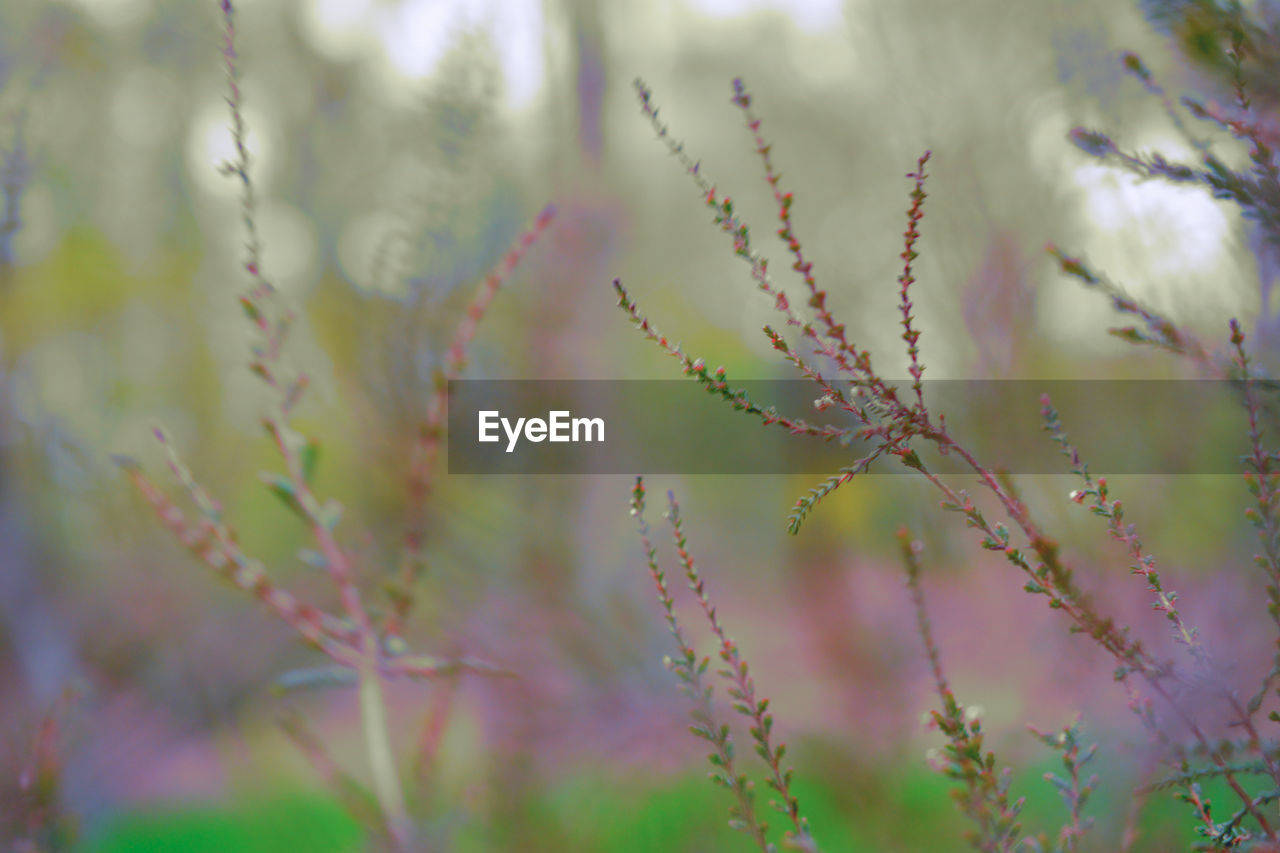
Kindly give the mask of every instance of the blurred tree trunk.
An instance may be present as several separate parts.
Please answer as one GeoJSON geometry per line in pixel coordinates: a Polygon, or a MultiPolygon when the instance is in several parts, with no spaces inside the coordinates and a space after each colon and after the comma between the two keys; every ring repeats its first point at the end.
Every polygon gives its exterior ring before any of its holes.
{"type": "Polygon", "coordinates": [[[72,634],[58,622],[39,572],[38,537],[34,535],[36,522],[23,488],[23,448],[32,446],[22,434],[12,392],[18,355],[8,343],[6,332],[12,324],[11,297],[16,285],[14,239],[21,225],[20,202],[30,174],[21,118],[17,118],[12,145],[3,154],[0,172],[3,217],[0,221],[0,623],[11,647],[24,687],[18,692],[31,702],[31,711],[42,712],[53,704],[76,668],[72,634]]]}

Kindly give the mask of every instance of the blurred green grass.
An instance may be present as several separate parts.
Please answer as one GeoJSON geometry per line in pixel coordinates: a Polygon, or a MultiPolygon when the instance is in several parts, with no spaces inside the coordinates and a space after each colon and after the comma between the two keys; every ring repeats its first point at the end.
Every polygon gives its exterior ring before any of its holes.
{"type": "Polygon", "coordinates": [[[335,800],[322,794],[302,792],[277,793],[262,798],[246,798],[222,808],[188,806],[171,809],[128,812],[117,816],[100,836],[83,847],[84,853],[134,853],[172,851],[220,853],[233,850],[242,853],[283,853],[287,851],[315,853],[342,853],[361,849],[362,830],[341,808],[335,800]]]}
{"type": "MultiPolygon", "coordinates": [[[[541,792],[503,822],[479,816],[464,820],[451,848],[463,853],[554,850],[611,853],[748,850],[751,842],[727,827],[728,796],[698,772],[622,780],[593,771],[578,773],[541,792]]],[[[221,808],[190,807],[124,813],[82,849],[83,853],[210,853],[234,850],[243,853],[345,853],[364,849],[362,830],[331,797],[312,791],[295,791],[243,797],[221,808]]],[[[858,780],[797,774],[795,790],[824,853],[875,853],[879,851],[961,851],[969,849],[962,837],[968,826],[951,801],[952,783],[920,762],[917,766],[884,766],[858,780]]],[[[1061,771],[1059,760],[1049,757],[1015,774],[1014,795],[1029,795],[1021,820],[1026,832],[1047,831],[1051,837],[1066,817],[1064,807],[1042,779],[1044,773],[1061,771]]],[[[1154,794],[1145,807],[1137,850],[1185,849],[1194,838],[1186,807],[1168,794],[1154,794]]],[[[1115,768],[1099,767],[1104,781],[1086,810],[1099,823],[1086,839],[1083,850],[1104,850],[1119,838],[1128,802],[1115,796],[1121,789],[1115,768]]],[[[770,824],[773,839],[780,841],[785,818],[768,807],[769,790],[757,788],[757,805],[770,824]]],[[[1230,801],[1226,787],[1209,783],[1204,790],[1211,800],[1230,801]]]]}

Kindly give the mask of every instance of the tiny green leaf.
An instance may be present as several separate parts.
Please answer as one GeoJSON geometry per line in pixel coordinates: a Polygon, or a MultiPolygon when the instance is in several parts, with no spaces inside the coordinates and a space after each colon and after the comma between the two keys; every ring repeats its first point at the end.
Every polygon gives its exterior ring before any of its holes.
{"type": "Polygon", "coordinates": [[[333,531],[341,519],[343,508],[341,504],[335,500],[331,499],[317,512],[316,520],[328,530],[333,531]]]}
{"type": "Polygon", "coordinates": [[[308,438],[300,453],[300,460],[304,481],[309,485],[313,484],[315,470],[319,460],[320,450],[320,444],[315,438],[308,438]]]}
{"type": "Polygon", "coordinates": [[[302,519],[307,521],[307,515],[299,502],[294,485],[286,476],[272,472],[261,472],[260,477],[267,486],[269,490],[279,498],[283,504],[302,519]]]}

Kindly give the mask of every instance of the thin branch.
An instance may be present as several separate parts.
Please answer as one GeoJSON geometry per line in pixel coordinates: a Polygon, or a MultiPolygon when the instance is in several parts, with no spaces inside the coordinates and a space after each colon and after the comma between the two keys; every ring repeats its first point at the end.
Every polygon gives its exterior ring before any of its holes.
{"type": "Polygon", "coordinates": [[[649,527],[645,517],[645,491],[642,478],[637,477],[631,500],[631,514],[635,518],[646,562],[669,630],[676,642],[679,657],[666,659],[667,666],[675,673],[681,684],[681,690],[695,703],[690,715],[695,723],[689,728],[694,735],[710,744],[713,750],[709,758],[713,768],[709,776],[714,783],[730,791],[735,799],[735,805],[730,807],[730,826],[749,835],[763,853],[772,853],[774,848],[767,838],[767,825],[758,819],[755,812],[753,784],[736,769],[734,748],[729,726],[716,720],[712,706],[712,688],[703,677],[709,665],[709,658],[699,658],[686,639],[676,616],[665,573],[658,565],[649,527]]]}
{"type": "Polygon", "coordinates": [[[787,845],[801,849],[817,850],[809,831],[807,820],[800,813],[798,800],[791,789],[792,771],[781,767],[786,745],[773,746],[771,739],[774,718],[768,713],[769,699],[757,699],[754,682],[736,644],[726,634],[710,601],[705,584],[689,552],[678,505],[674,493],[668,492],[668,516],[680,563],[719,644],[719,655],[726,668],[716,672],[730,684],[728,691],[736,711],[751,721],[750,733],[756,745],[756,751],[770,770],[769,784],[782,798],[782,804],[773,803],[791,822],[795,832],[787,831],[787,845]]]}
{"type": "Polygon", "coordinates": [[[465,366],[468,349],[480,322],[499,289],[555,217],[555,208],[549,204],[539,214],[530,228],[521,235],[494,269],[480,282],[447,350],[444,367],[434,376],[434,388],[412,449],[409,468],[407,521],[398,575],[390,591],[392,605],[385,622],[384,633],[390,638],[400,637],[413,605],[412,587],[423,566],[427,523],[426,512],[433,484],[436,463],[446,427],[449,382],[459,378],[465,366]]]}

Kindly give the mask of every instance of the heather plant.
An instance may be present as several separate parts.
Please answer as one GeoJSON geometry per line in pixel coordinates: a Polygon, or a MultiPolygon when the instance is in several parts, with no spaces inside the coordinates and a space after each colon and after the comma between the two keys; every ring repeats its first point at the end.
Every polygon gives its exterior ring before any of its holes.
{"type": "MultiPolygon", "coordinates": [[[[817,504],[877,462],[895,460],[937,490],[942,511],[960,515],[983,549],[999,555],[1019,575],[1024,591],[1064,616],[1071,632],[1086,636],[1113,660],[1115,677],[1164,770],[1133,794],[1135,804],[1152,791],[1174,791],[1202,839],[1197,850],[1280,850],[1274,805],[1280,798],[1276,742],[1263,721],[1280,722],[1280,713],[1263,715],[1280,675],[1280,651],[1245,693],[1235,680],[1229,649],[1211,648],[1185,615],[1150,551],[1105,477],[1095,477],[1074,446],[1049,394],[1041,398],[1042,426],[1067,460],[1079,484],[1067,498],[1100,518],[1171,633],[1175,654],[1162,653],[1088,591],[1081,575],[1033,512],[1008,474],[977,457],[929,403],[912,293],[926,198],[928,150],[907,175],[910,187],[897,284],[899,322],[909,380],[891,381],[853,341],[853,332],[833,316],[792,218],[795,197],[784,187],[745,84],[735,79],[732,94],[774,199],[780,237],[803,287],[801,299],[788,297],[731,198],[670,133],[646,84],[634,84],[641,109],[658,137],[692,179],[700,198],[782,320],[762,330],[779,355],[818,390],[817,410],[839,412],[852,426],[816,425],[795,413],[781,413],[732,386],[724,366],[714,369],[658,331],[620,281],[614,282],[621,307],[641,334],[675,360],[707,393],[769,426],[828,442],[860,442],[871,448],[796,500],[786,522],[789,532],[798,533],[817,504]],[[925,449],[959,462],[987,495],[975,495],[926,463],[925,449]],[[1227,799],[1212,800],[1204,787],[1211,781],[1224,787],[1227,799]]],[[[1031,731],[1039,741],[1060,753],[1064,775],[1047,777],[1065,804],[1069,817],[1055,836],[1025,836],[1018,819],[1024,803],[1010,794],[1010,775],[987,746],[978,707],[961,705],[945,674],[925,607],[918,542],[905,532],[900,535],[908,585],[940,705],[929,718],[946,743],[933,755],[935,767],[956,783],[955,800],[973,826],[968,842],[982,851],[1078,850],[1091,822],[1085,806],[1101,783],[1085,770],[1096,749],[1085,744],[1078,720],[1055,732],[1031,731]]],[[[1157,96],[1203,160],[1193,167],[1156,154],[1127,153],[1101,132],[1076,129],[1070,139],[1090,153],[1150,178],[1203,185],[1255,223],[1273,247],[1280,246],[1280,186],[1273,127],[1250,100],[1248,63],[1274,54],[1275,34],[1233,4],[1215,20],[1233,103],[1229,106],[1183,99],[1192,116],[1227,132],[1247,148],[1249,167],[1235,170],[1190,132],[1146,66],[1130,53],[1121,62],[1157,96]]],[[[1107,295],[1115,309],[1139,322],[1111,331],[1122,339],[1187,357],[1209,373],[1236,381],[1243,403],[1249,450],[1241,465],[1253,505],[1245,516],[1258,533],[1262,552],[1253,560],[1266,585],[1266,605],[1280,649],[1280,462],[1266,442],[1264,384],[1240,321],[1232,319],[1222,346],[1214,346],[1145,305],[1082,260],[1049,246],[1062,272],[1107,295]]],[[[694,734],[712,744],[713,779],[736,796],[731,819],[764,849],[768,843],[751,807],[750,788],[733,758],[727,726],[713,722],[705,667],[682,634],[642,516],[644,491],[638,483],[631,502],[665,617],[681,652],[671,666],[694,703],[694,734]]],[[[753,718],[757,751],[776,775],[778,765],[759,719],[736,647],[725,638],[701,580],[688,558],[675,499],[668,513],[686,576],[712,623],[739,712],[753,718]]],[[[1266,338],[1267,283],[1256,337],[1266,338]]],[[[1137,832],[1129,825],[1118,845],[1131,850],[1137,832]]],[[[790,841],[812,844],[802,823],[790,841]]],[[[785,786],[776,786],[786,811],[794,806],[785,786]]]]}
{"type": "Polygon", "coordinates": [[[79,698],[75,689],[67,687],[53,706],[46,710],[30,729],[29,735],[20,742],[14,763],[18,769],[14,777],[6,777],[0,790],[3,806],[0,810],[0,837],[19,853],[72,850],[79,836],[79,820],[67,808],[63,797],[64,771],[62,754],[67,736],[66,723],[72,709],[79,698]]]}
{"type": "MultiPolygon", "coordinates": [[[[645,515],[645,491],[642,478],[637,478],[632,494],[631,511],[636,520],[646,560],[669,629],[677,645],[679,657],[664,660],[681,683],[681,690],[693,701],[691,733],[710,744],[711,781],[731,792],[736,801],[730,810],[730,826],[749,835],[763,851],[777,850],[768,837],[768,823],[757,815],[754,797],[754,783],[738,767],[729,725],[717,719],[712,704],[713,689],[705,677],[711,659],[699,658],[685,637],[678,620],[665,572],[659,566],[645,515]]],[[[666,516],[683,575],[696,596],[718,645],[718,656],[723,666],[714,673],[725,680],[734,711],[749,720],[754,751],[768,768],[767,785],[780,797],[769,804],[784,815],[792,825],[783,838],[788,849],[817,850],[791,785],[792,771],[781,764],[786,753],[785,744],[773,742],[773,719],[768,698],[758,697],[748,664],[722,626],[689,550],[675,493],[668,493],[668,510],[666,516]]]]}
{"type": "Polygon", "coordinates": [[[412,783],[406,786],[389,726],[384,696],[386,683],[405,679],[436,682],[446,698],[459,674],[510,675],[494,665],[468,657],[435,657],[411,651],[403,635],[414,608],[414,586],[423,567],[427,514],[444,434],[448,384],[462,373],[478,325],[501,286],[553,218],[552,208],[546,208],[476,290],[435,373],[407,468],[408,511],[399,562],[374,590],[362,589],[362,579],[372,574],[340,529],[343,507],[336,499],[319,496],[314,485],[322,444],[295,424],[294,415],[309,385],[307,373],[292,369],[285,361],[286,341],[297,314],[267,276],[243,110],[234,4],[222,0],[227,101],[235,155],[221,170],[239,184],[244,234],[243,269],[250,283],[238,300],[254,334],[248,369],[269,388],[271,402],[261,421],[283,469],[262,473],[263,483],[307,529],[312,545],[299,551],[299,559],[328,575],[337,598],[336,611],[306,601],[272,581],[271,571],[241,544],[220,503],[199,482],[164,429],[155,428],[155,437],[191,508],[185,510],[130,457],[117,457],[121,467],[166,528],[207,567],[259,602],[328,660],[328,665],[284,675],[281,684],[350,684],[357,692],[372,790],[368,790],[333,758],[323,740],[296,714],[285,717],[284,729],[355,817],[395,850],[417,849],[428,841],[414,814],[420,809],[443,722],[440,703],[428,719],[412,783]],[[380,605],[371,592],[383,593],[380,605]]]}

